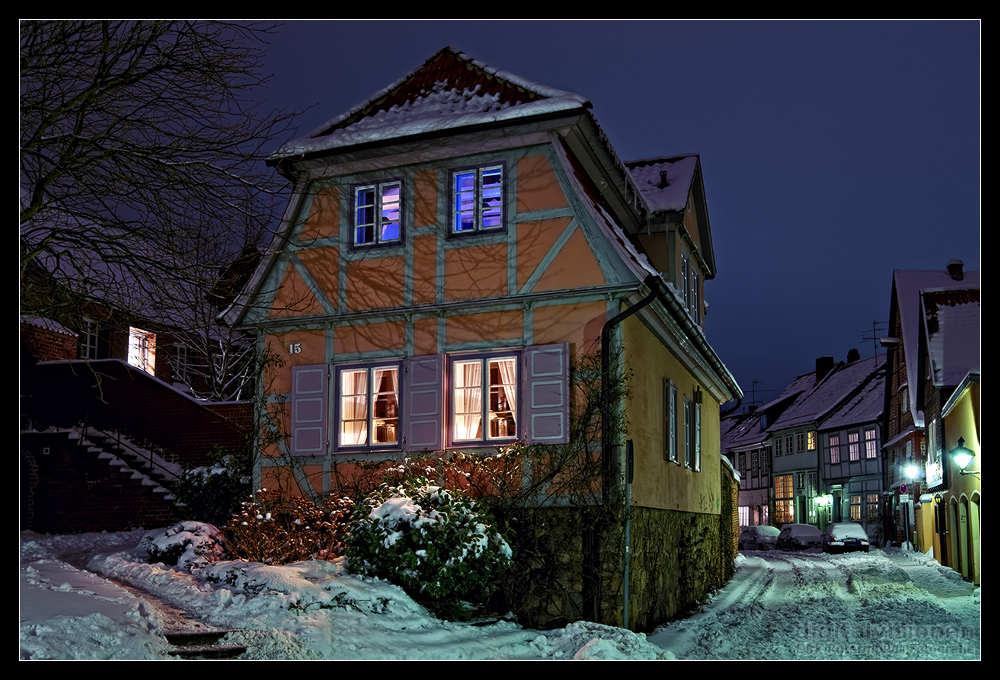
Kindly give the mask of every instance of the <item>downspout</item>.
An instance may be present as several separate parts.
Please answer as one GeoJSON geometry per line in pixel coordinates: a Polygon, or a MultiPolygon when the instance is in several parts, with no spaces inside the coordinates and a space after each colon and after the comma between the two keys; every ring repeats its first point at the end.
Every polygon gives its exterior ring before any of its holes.
{"type": "MultiPolygon", "coordinates": [[[[660,294],[663,282],[659,276],[650,273],[643,282],[651,290],[645,298],[609,320],[603,326],[601,336],[601,383],[602,405],[601,423],[602,481],[602,497],[604,504],[609,505],[611,500],[612,476],[618,466],[612,464],[612,454],[615,448],[615,443],[611,441],[610,417],[611,413],[610,397],[611,361],[610,343],[612,331],[616,326],[654,301],[660,294]]],[[[629,593],[628,582],[630,551],[626,541],[624,559],[624,593],[623,614],[624,626],[628,626],[629,593]]],[[[626,520],[625,535],[629,536],[629,520],[626,520]]],[[[596,581],[597,574],[590,574],[591,578],[596,581]]],[[[599,615],[599,608],[595,606],[595,615],[599,615]]]]}

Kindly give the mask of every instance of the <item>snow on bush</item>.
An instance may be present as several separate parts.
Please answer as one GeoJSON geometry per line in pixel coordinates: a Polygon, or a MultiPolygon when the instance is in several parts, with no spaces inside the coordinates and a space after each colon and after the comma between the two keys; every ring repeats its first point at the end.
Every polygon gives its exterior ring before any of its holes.
{"type": "Polygon", "coordinates": [[[141,546],[149,554],[151,561],[177,566],[187,571],[202,567],[208,563],[217,561],[225,555],[222,543],[222,538],[218,529],[213,525],[200,522],[185,521],[176,524],[162,531],[151,532],[142,538],[141,546]]]}
{"type": "Polygon", "coordinates": [[[425,478],[415,478],[395,487],[384,484],[355,508],[348,546],[348,566],[355,572],[387,579],[415,595],[422,595],[433,600],[450,599],[484,601],[498,586],[501,573],[513,563],[511,549],[496,527],[492,516],[463,493],[430,485],[425,478]]]}

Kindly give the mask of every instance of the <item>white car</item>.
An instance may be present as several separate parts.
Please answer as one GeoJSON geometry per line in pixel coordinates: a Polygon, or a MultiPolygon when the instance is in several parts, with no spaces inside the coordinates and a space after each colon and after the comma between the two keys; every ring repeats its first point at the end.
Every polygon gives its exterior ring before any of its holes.
{"type": "Polygon", "coordinates": [[[777,539],[780,532],[776,527],[762,525],[743,527],[739,537],[739,550],[772,550],[776,548],[777,539]]]}
{"type": "Polygon", "coordinates": [[[859,523],[834,523],[829,525],[823,535],[823,546],[824,552],[833,553],[852,551],[869,551],[869,539],[865,530],[859,523]]]}

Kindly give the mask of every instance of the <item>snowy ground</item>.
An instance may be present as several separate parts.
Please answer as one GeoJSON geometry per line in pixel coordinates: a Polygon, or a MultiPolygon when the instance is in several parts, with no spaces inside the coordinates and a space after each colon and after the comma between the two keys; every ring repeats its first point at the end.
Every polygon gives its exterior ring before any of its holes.
{"type": "Polygon", "coordinates": [[[694,616],[657,630],[648,637],[597,624],[579,623],[552,631],[527,630],[507,621],[478,626],[439,621],[394,586],[349,576],[339,562],[307,562],[280,567],[234,562],[218,563],[191,575],[160,564],[147,564],[138,533],[64,536],[21,535],[20,604],[20,655],[22,659],[167,659],[169,648],[161,635],[166,624],[159,610],[141,597],[91,572],[143,589],[211,625],[236,629],[228,638],[249,647],[245,659],[971,659],[980,658],[980,591],[925,556],[895,552],[830,556],[821,554],[749,553],[740,557],[736,577],[694,616]]]}

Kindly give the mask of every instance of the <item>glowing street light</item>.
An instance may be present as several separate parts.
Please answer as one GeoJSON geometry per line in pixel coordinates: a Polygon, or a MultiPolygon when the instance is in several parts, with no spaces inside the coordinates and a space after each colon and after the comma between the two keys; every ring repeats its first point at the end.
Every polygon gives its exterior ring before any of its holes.
{"type": "Polygon", "coordinates": [[[949,452],[953,460],[960,468],[960,475],[974,474],[977,475],[981,474],[980,471],[968,471],[967,468],[975,457],[975,452],[964,446],[965,440],[961,436],[958,440],[958,446],[949,452]]]}

